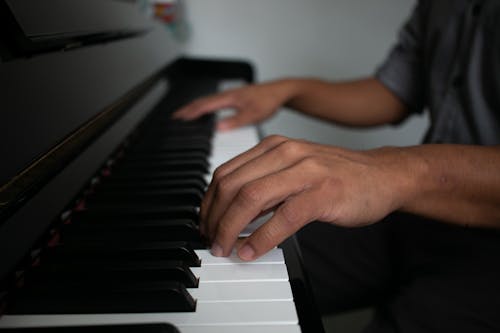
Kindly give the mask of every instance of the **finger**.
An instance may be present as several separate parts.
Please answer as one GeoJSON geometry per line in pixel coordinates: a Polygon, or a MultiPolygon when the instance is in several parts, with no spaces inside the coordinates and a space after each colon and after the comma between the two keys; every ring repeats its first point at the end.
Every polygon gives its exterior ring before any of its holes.
{"type": "Polygon", "coordinates": [[[239,246],[238,251],[238,256],[244,261],[254,260],[263,255],[284,241],[299,230],[305,225],[318,219],[321,215],[321,209],[320,205],[321,199],[316,191],[303,191],[285,201],[275,212],[271,219],[260,227],[239,246]]]}
{"type": "MultiPolygon", "coordinates": [[[[282,143],[253,159],[248,161],[221,179],[215,188],[206,217],[205,231],[209,239],[212,239],[217,229],[218,222],[233,199],[244,185],[260,178],[277,172],[294,165],[303,158],[302,153],[296,148],[290,149],[289,145],[282,143]]],[[[293,174],[289,177],[295,178],[293,174]]],[[[283,185],[276,184],[278,187],[283,185]]],[[[266,209],[271,207],[265,207],[266,209]]]]}
{"type": "Polygon", "coordinates": [[[212,180],[208,187],[200,208],[200,220],[201,224],[204,224],[207,218],[207,214],[211,207],[215,190],[221,179],[222,179],[231,172],[247,162],[263,154],[288,139],[286,137],[278,136],[271,136],[266,138],[260,143],[249,150],[239,155],[220,166],[215,171],[212,180]]]}
{"type": "MultiPolygon", "coordinates": [[[[199,226],[199,231],[203,239],[210,244],[211,242],[209,239],[207,230],[206,229],[206,223],[200,223],[199,226]]],[[[268,215],[276,209],[277,205],[266,209],[258,214],[256,218],[249,223],[252,223],[267,215],[268,215]]]]}
{"type": "Polygon", "coordinates": [[[228,117],[218,121],[217,126],[217,130],[220,131],[226,131],[238,128],[246,125],[250,123],[251,122],[244,122],[238,121],[233,117],[228,117]]]}
{"type": "Polygon", "coordinates": [[[304,176],[295,177],[297,167],[292,167],[276,173],[263,177],[243,186],[231,202],[221,218],[216,224],[216,232],[212,238],[214,239],[212,249],[215,255],[229,255],[239,235],[244,228],[262,212],[282,202],[289,197],[296,195],[304,190],[304,176]]]}
{"type": "Polygon", "coordinates": [[[241,166],[249,161],[254,159],[259,156],[275,148],[284,142],[291,141],[289,138],[282,136],[277,135],[273,135],[265,138],[259,143],[250,149],[244,152],[233,158],[219,167],[216,171],[218,174],[216,176],[223,176],[230,173],[241,166]]]}
{"type": "Polygon", "coordinates": [[[239,112],[232,116],[227,117],[218,121],[217,126],[217,130],[221,131],[225,131],[234,129],[248,125],[252,124],[255,121],[252,116],[250,112],[243,112],[243,110],[239,112]]]}
{"type": "Polygon", "coordinates": [[[173,119],[189,120],[193,120],[205,114],[217,111],[218,109],[234,107],[235,105],[233,95],[228,93],[221,93],[215,95],[198,99],[184,107],[173,113],[172,116],[173,119]]]}

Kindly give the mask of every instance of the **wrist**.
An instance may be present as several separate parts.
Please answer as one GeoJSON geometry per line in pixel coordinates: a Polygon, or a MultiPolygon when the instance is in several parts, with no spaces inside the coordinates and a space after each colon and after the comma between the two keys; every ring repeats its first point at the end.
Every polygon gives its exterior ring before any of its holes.
{"type": "Polygon", "coordinates": [[[424,191],[429,168],[427,161],[414,151],[413,147],[381,147],[372,151],[378,158],[385,176],[383,180],[386,184],[388,193],[393,211],[400,210],[400,211],[413,212],[417,200],[422,191],[424,191]]]}
{"type": "Polygon", "coordinates": [[[288,105],[296,97],[300,94],[303,88],[303,79],[286,78],[288,79],[282,79],[269,83],[274,86],[274,90],[276,95],[278,95],[281,100],[283,105],[288,105]]]}

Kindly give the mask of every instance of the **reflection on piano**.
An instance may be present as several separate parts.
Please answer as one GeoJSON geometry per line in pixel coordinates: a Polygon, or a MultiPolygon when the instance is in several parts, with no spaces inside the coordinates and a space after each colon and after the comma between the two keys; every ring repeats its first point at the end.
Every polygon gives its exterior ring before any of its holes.
{"type": "Polygon", "coordinates": [[[299,252],[294,237],[255,262],[240,262],[237,257],[217,258],[210,255],[198,233],[197,209],[211,173],[216,166],[258,142],[257,128],[247,128],[228,133],[214,133],[214,115],[187,123],[170,120],[170,113],[192,99],[215,91],[223,79],[253,80],[252,68],[245,62],[182,58],[176,45],[162,26],[143,17],[130,4],[103,0],[50,0],[39,2],[24,0],[0,0],[0,104],[2,119],[0,127],[2,165],[0,173],[0,330],[40,331],[111,332],[126,330],[132,332],[323,332],[319,317],[316,312],[301,268],[299,252]]]}

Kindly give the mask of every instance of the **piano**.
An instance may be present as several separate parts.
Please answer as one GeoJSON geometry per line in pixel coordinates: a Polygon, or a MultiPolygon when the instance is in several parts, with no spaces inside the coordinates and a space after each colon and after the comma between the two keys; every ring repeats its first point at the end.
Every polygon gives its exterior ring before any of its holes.
{"type": "MultiPolygon", "coordinates": [[[[255,262],[241,262],[235,255],[222,259],[211,256],[198,232],[198,206],[212,171],[221,163],[256,144],[261,136],[256,126],[225,133],[214,132],[215,115],[207,116],[192,122],[173,121],[169,114],[192,99],[217,91],[223,81],[234,80],[252,82],[254,73],[251,64],[240,60],[188,58],[164,26],[146,17],[131,2],[104,0],[0,0],[0,235],[0,332],[7,332],[237,332],[324,332],[301,262],[300,250],[294,236],[255,262]]],[[[253,223],[242,235],[249,234],[262,220],[253,223]]]]}

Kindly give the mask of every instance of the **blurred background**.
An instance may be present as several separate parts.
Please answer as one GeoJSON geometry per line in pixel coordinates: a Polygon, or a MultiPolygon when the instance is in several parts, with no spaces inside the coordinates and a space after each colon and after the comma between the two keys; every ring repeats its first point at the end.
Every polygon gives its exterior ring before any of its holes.
{"type": "MultiPolygon", "coordinates": [[[[414,0],[380,0],[376,1],[356,0],[204,0],[187,0],[182,3],[188,30],[183,42],[187,54],[198,56],[233,57],[250,60],[256,66],[258,82],[285,77],[316,77],[331,80],[352,79],[372,74],[381,63],[396,39],[399,28],[409,15],[414,5],[414,0]]],[[[398,127],[389,126],[376,129],[346,129],[309,118],[287,110],[263,124],[264,134],[279,134],[358,149],[364,149],[384,145],[410,145],[420,142],[428,123],[426,116],[414,116],[398,127]]]]}

